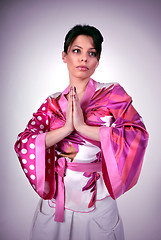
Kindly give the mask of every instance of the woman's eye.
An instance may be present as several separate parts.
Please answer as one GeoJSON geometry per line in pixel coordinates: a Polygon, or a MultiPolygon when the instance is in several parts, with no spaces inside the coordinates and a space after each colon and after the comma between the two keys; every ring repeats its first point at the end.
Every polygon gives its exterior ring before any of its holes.
{"type": "Polygon", "coordinates": [[[74,54],[75,53],[79,53],[80,51],[80,49],[73,49],[74,54]]]}
{"type": "Polygon", "coordinates": [[[96,52],[90,52],[89,55],[92,56],[96,57],[96,52]]]}

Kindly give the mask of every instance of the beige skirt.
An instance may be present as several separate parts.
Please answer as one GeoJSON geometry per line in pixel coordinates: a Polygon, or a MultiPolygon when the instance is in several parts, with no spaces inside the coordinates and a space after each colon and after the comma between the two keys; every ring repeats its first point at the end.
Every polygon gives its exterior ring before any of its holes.
{"type": "Polygon", "coordinates": [[[62,223],[54,221],[55,208],[51,208],[48,204],[48,200],[42,200],[40,201],[36,210],[31,229],[30,240],[124,240],[124,234],[122,221],[119,216],[117,207],[116,202],[110,196],[104,199],[96,202],[96,209],[91,212],[86,213],[76,212],[69,210],[65,209],[65,221],[62,223]]]}

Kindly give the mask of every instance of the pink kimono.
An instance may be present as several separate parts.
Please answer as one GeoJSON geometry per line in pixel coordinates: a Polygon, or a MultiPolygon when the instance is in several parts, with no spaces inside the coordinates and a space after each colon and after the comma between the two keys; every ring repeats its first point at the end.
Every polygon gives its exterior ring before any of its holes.
{"type": "Polygon", "coordinates": [[[84,118],[87,125],[100,127],[100,142],[88,138],[75,131],[67,137],[52,147],[45,149],[45,137],[47,132],[64,126],[66,117],[67,100],[65,96],[69,90],[69,86],[61,93],[57,93],[47,98],[29,122],[25,130],[19,134],[15,147],[19,159],[22,167],[34,190],[38,193],[41,198],[49,200],[49,206],[55,207],[55,221],[63,222],[64,218],[64,208],[80,212],[91,212],[95,207],[95,202],[110,196],[115,199],[126,192],[136,184],[141,170],[144,155],[148,139],[148,134],[140,116],[132,105],[132,99],[118,83],[105,84],[97,82],[90,78],[83,98],[80,104],[84,114],[84,118]]]}

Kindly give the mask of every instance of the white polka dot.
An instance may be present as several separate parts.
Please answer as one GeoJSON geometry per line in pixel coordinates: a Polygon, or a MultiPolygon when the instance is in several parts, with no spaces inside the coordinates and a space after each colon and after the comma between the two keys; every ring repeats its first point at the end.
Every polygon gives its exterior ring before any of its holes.
{"type": "Polygon", "coordinates": [[[35,166],[34,168],[34,165],[31,165],[28,167],[32,170],[34,170],[35,166]]]}
{"type": "Polygon", "coordinates": [[[21,152],[22,154],[26,154],[27,152],[27,150],[26,149],[22,149],[21,152]]]}
{"type": "Polygon", "coordinates": [[[27,173],[28,173],[28,170],[24,168],[24,172],[27,173]]]}
{"type": "Polygon", "coordinates": [[[39,131],[39,133],[43,133],[43,131],[39,131]]]}
{"type": "Polygon", "coordinates": [[[49,123],[49,121],[47,119],[46,122],[47,126],[49,123]]]}
{"type": "Polygon", "coordinates": [[[35,180],[35,175],[31,175],[30,178],[33,180],[35,180]]]}
{"type": "Polygon", "coordinates": [[[35,125],[35,121],[33,121],[32,120],[31,125],[35,125]]]}
{"type": "Polygon", "coordinates": [[[44,102],[44,105],[47,101],[46,99],[44,102]]]}
{"type": "Polygon", "coordinates": [[[49,157],[48,162],[50,165],[51,163],[51,159],[49,157]]]}
{"type": "Polygon", "coordinates": [[[36,189],[35,185],[33,183],[32,187],[35,189],[36,189]]]}
{"type": "Polygon", "coordinates": [[[30,145],[31,150],[32,149],[36,148],[35,147],[35,146],[32,142],[30,145]]]}
{"type": "Polygon", "coordinates": [[[21,141],[24,143],[25,143],[29,140],[26,138],[21,141]]]}
{"type": "Polygon", "coordinates": [[[44,107],[42,108],[43,112],[46,108],[44,107]]]}
{"type": "Polygon", "coordinates": [[[41,124],[40,127],[40,129],[44,129],[44,125],[41,124]]]}
{"type": "Polygon", "coordinates": [[[30,156],[30,159],[35,159],[35,155],[34,154],[30,154],[29,158],[30,156]]]}
{"type": "Polygon", "coordinates": [[[27,163],[27,160],[26,159],[22,159],[22,163],[25,164],[27,163]]]}
{"type": "Polygon", "coordinates": [[[47,114],[43,113],[44,116],[47,116],[45,115],[47,114]]]}
{"type": "Polygon", "coordinates": [[[52,173],[51,172],[51,169],[48,169],[48,174],[52,173]]]}
{"type": "Polygon", "coordinates": [[[37,135],[33,135],[32,137],[33,139],[37,137],[37,135]]]}
{"type": "Polygon", "coordinates": [[[16,146],[19,148],[20,148],[20,143],[16,146]]]}
{"type": "Polygon", "coordinates": [[[36,118],[40,121],[43,119],[41,118],[43,117],[39,116],[36,118]]]}
{"type": "Polygon", "coordinates": [[[48,148],[47,152],[50,154],[51,150],[50,152],[50,148],[48,148]]]}

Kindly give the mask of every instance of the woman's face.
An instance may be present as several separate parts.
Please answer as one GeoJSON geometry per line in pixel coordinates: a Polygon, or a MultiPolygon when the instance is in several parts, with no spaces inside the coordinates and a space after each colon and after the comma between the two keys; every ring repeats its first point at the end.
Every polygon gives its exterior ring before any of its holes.
{"type": "Polygon", "coordinates": [[[79,35],[73,42],[68,48],[68,52],[67,53],[63,52],[62,54],[62,58],[65,63],[67,63],[67,65],[69,73],[69,77],[72,78],[88,79],[94,72],[99,63],[99,62],[96,55],[96,49],[95,49],[92,37],[84,35],[79,35]]]}

